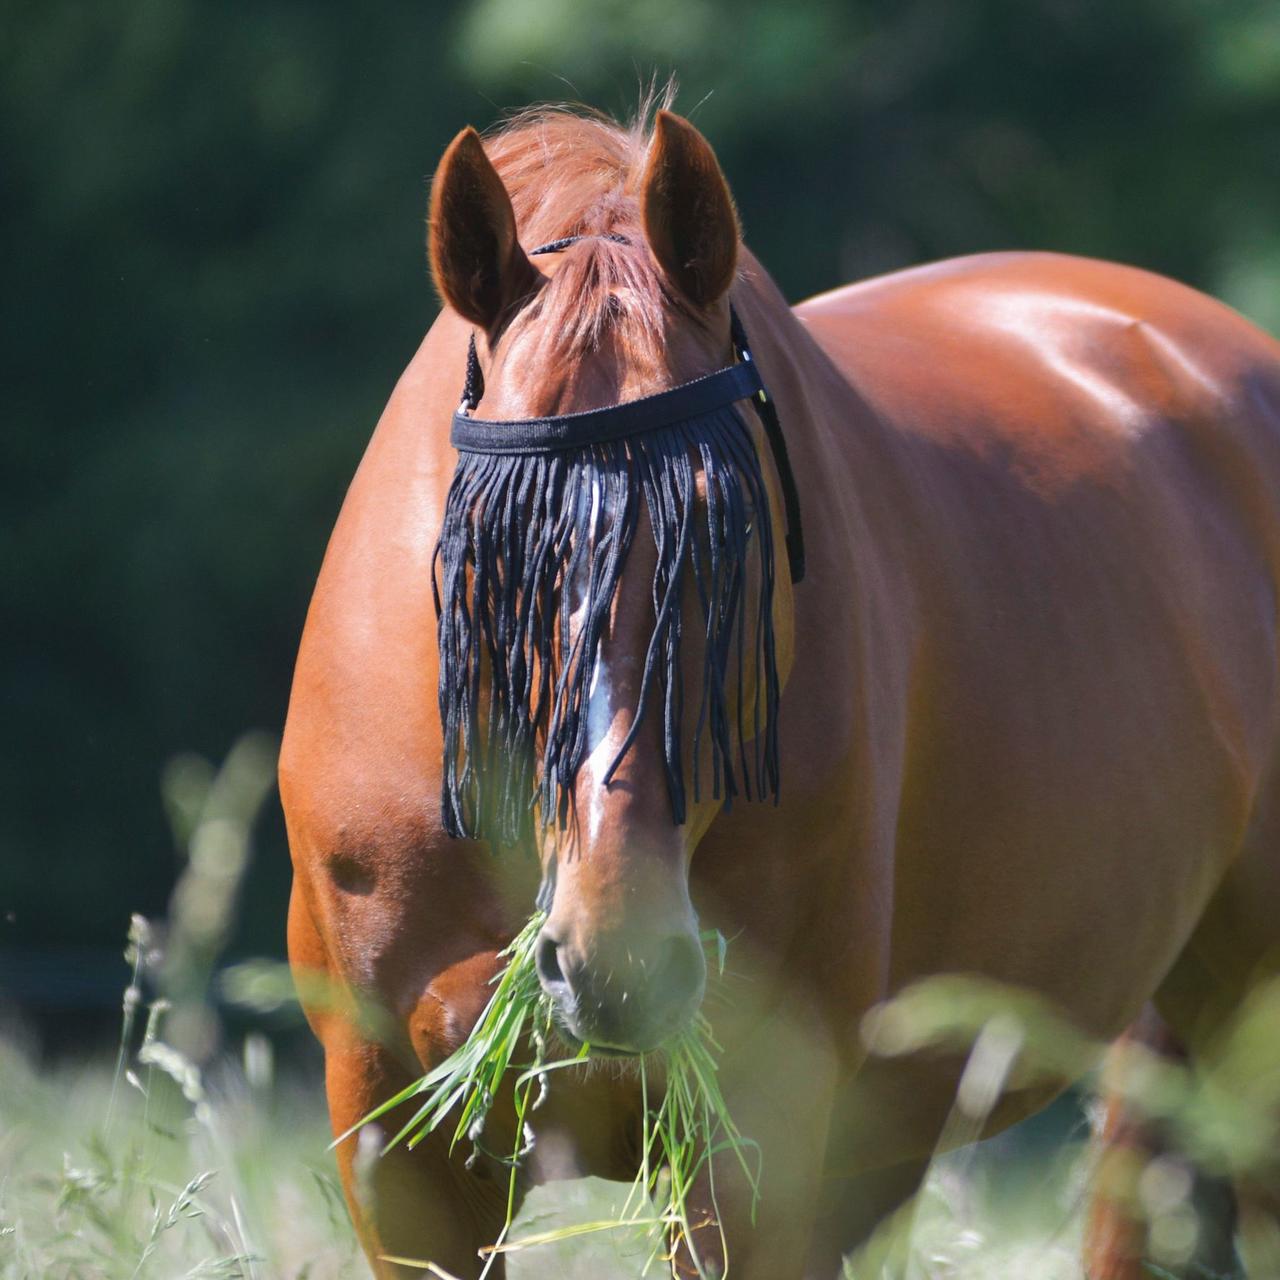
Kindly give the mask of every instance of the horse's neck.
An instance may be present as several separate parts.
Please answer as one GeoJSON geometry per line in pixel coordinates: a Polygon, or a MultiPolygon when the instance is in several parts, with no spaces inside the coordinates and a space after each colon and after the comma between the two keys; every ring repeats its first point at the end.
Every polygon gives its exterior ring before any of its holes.
{"type": "Polygon", "coordinates": [[[763,377],[777,405],[799,489],[807,549],[816,577],[828,572],[851,587],[858,553],[893,540],[890,495],[901,486],[904,469],[900,439],[870,409],[848,377],[817,342],[784,299],[774,282],[752,257],[746,256],[744,286],[734,297],[763,377]]]}
{"type": "MultiPolygon", "coordinates": [[[[798,487],[806,545],[807,577],[793,590],[795,665],[788,687],[786,723],[806,725],[811,740],[845,744],[855,757],[892,749],[914,640],[915,608],[904,548],[911,467],[900,440],[793,312],[767,274],[749,258],[743,287],[735,298],[765,382],[776,401],[798,487]],[[856,724],[849,721],[849,707],[857,706],[856,724]]],[[[820,772],[825,763],[815,758],[811,766],[820,772]]]]}

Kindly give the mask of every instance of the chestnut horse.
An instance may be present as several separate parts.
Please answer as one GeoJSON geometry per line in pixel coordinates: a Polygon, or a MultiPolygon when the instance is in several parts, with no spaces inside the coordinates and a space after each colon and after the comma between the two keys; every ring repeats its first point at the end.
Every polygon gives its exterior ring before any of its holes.
{"type": "MultiPolygon", "coordinates": [[[[830,292],[791,309],[742,243],[731,197],[710,146],[688,122],[661,110],[649,131],[553,110],[521,117],[485,142],[467,129],[448,147],[433,181],[429,257],[445,307],[398,384],[353,482],[325,558],[301,645],[279,772],[295,871],[288,940],[295,967],[324,972],[349,999],[307,1010],[324,1048],[331,1123],[339,1133],[460,1045],[487,997],[498,954],[542,896],[550,907],[539,962],[566,1034],[633,1055],[688,1017],[705,985],[699,927],[730,936],[729,971],[703,1002],[723,1046],[722,1089],[738,1125],[764,1152],[758,1222],[732,1165],[717,1166],[718,1204],[734,1272],[744,1280],[837,1276],[841,1257],[917,1188],[955,1095],[955,1061],[871,1061],[858,1030],[866,1010],[922,975],[973,972],[1040,993],[1097,1038],[1117,1037],[1150,999],[1193,1054],[1275,957],[1280,934],[1280,809],[1277,805],[1277,575],[1280,571],[1280,346],[1222,304],[1141,270],[1046,253],[995,253],[913,269],[830,292]],[[537,856],[451,836],[432,562],[458,457],[449,436],[474,335],[487,420],[526,419],[605,407],[657,393],[731,364],[730,299],[785,430],[808,538],[807,576],[792,583],[780,476],[754,407],[737,411],[766,487],[735,533],[768,554],[742,558],[736,609],[765,600],[776,659],[779,795],[724,804],[725,787],[693,789],[675,821],[670,734],[697,766],[693,719],[643,687],[661,574],[652,512],[641,516],[590,659],[582,749],[534,832],[537,856]],[[381,1005],[392,1025],[374,1036],[360,1002],[381,1005]],[[561,253],[530,257],[532,246],[572,235],[561,253]]],[[[438,1137],[367,1160],[351,1138],[337,1156],[359,1235],[378,1277],[421,1275],[401,1257],[470,1277],[504,1219],[505,1171],[456,1158],[438,1137]]],[[[555,1078],[528,1179],[584,1174],[629,1180],[638,1162],[638,1084],[624,1069],[555,1078]]],[[[694,578],[685,575],[679,673],[695,681],[710,668],[694,578]]],[[[725,682],[728,718],[759,704],[761,673],[744,660],[725,682]]],[[[992,1119],[999,1126],[1042,1106],[1045,1096],[1011,1095],[992,1119]]],[[[711,487],[692,447],[692,505],[705,521],[711,487]]],[[[583,635],[580,578],[566,604],[568,649],[583,635]]],[[[476,686],[481,709],[507,693],[476,686]]]]}

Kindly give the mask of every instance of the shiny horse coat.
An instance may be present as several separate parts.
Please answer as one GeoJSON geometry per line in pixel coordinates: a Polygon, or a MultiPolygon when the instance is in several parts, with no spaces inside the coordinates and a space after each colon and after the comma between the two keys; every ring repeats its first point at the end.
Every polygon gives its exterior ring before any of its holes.
{"type": "MultiPolygon", "coordinates": [[[[496,954],[527,916],[544,873],[554,870],[553,943],[585,971],[712,925],[732,937],[729,975],[705,999],[725,1051],[722,1086],[739,1126],[763,1145],[765,1174],[758,1225],[727,1167],[718,1188],[733,1273],[746,1279],[832,1275],[877,1219],[914,1191],[955,1095],[955,1062],[867,1060],[859,1023],[876,1002],[925,974],[968,971],[1038,991],[1094,1036],[1115,1038],[1151,999],[1193,1054],[1258,976],[1274,970],[1280,931],[1276,591],[1280,560],[1280,346],[1222,305],[1173,282],[1127,267],[1040,253],[993,254],[936,264],[853,285],[790,308],[744,248],[710,148],[685,122],[661,112],[651,138],[562,113],[526,118],[486,145],[464,133],[443,160],[433,193],[433,268],[448,302],[397,386],[351,487],[323,566],[301,646],[280,771],[295,871],[288,940],[295,967],[327,973],[340,995],[308,1010],[325,1050],[330,1111],[338,1132],[459,1045],[486,998],[496,954]],[[575,847],[544,841],[540,862],[446,837],[440,809],[442,751],[431,562],[456,456],[447,442],[469,335],[479,325],[494,418],[602,407],[709,372],[728,360],[727,288],[778,406],[804,506],[808,577],[792,591],[781,549],[774,606],[782,672],[779,804],[694,805],[679,828],[666,805],[657,737],[642,737],[608,789],[599,776],[631,719],[651,563],[637,544],[602,657],[606,692],[576,793],[583,818],[575,847]],[[600,328],[589,360],[540,357],[539,306],[574,272],[641,308],[649,270],[662,272],[660,342],[623,344],[600,328]],[[553,269],[533,267],[518,246],[584,230],[633,233],[642,247],[584,247],[553,269]],[[375,1037],[364,1003],[387,1010],[375,1037]]],[[[421,1274],[384,1257],[420,1258],[467,1277],[503,1220],[502,1171],[464,1168],[437,1139],[363,1163],[352,1138],[337,1153],[358,1229],[379,1277],[421,1274]]],[[[628,1075],[596,1071],[552,1089],[530,1178],[589,1173],[629,1179],[637,1161],[638,1088],[628,1075]]],[[[1014,1095],[996,1121],[1016,1120],[1045,1098],[1014,1095]]],[[[785,543],[780,500],[768,461],[775,548],[785,543]]]]}

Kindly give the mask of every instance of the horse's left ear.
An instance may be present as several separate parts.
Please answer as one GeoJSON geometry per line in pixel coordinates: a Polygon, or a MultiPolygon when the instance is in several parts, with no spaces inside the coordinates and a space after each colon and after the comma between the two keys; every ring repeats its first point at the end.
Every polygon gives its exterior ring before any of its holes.
{"type": "Polygon", "coordinates": [[[642,177],[642,206],[645,237],[658,263],[676,288],[698,306],[709,306],[730,288],[736,268],[740,229],[731,195],[711,146],[691,123],[667,111],[658,111],[642,177]]]}

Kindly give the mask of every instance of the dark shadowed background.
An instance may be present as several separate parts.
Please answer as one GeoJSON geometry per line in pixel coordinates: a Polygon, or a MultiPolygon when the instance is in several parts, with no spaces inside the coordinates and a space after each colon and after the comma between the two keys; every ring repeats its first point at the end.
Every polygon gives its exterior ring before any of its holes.
{"type": "MultiPolygon", "coordinates": [[[[928,259],[1008,247],[1048,248],[1138,263],[1215,293],[1274,331],[1280,324],[1280,12],[1266,0],[857,0],[480,0],[384,0],[357,6],[233,0],[3,0],[0,6],[0,250],[3,260],[3,597],[0,803],[0,994],[57,1039],[92,1012],[113,1027],[124,970],[119,955],[131,911],[161,914],[180,866],[157,785],[166,760],[189,749],[219,760],[245,728],[280,729],[307,599],[347,482],[389,391],[436,311],[423,255],[427,179],[444,145],[467,122],[486,127],[531,100],[577,100],[626,116],[651,76],[679,76],[679,108],[711,138],[739,202],[747,239],[791,298],[928,259]]],[[[282,953],[288,863],[280,817],[270,810],[247,885],[233,952],[282,953]]]]}

